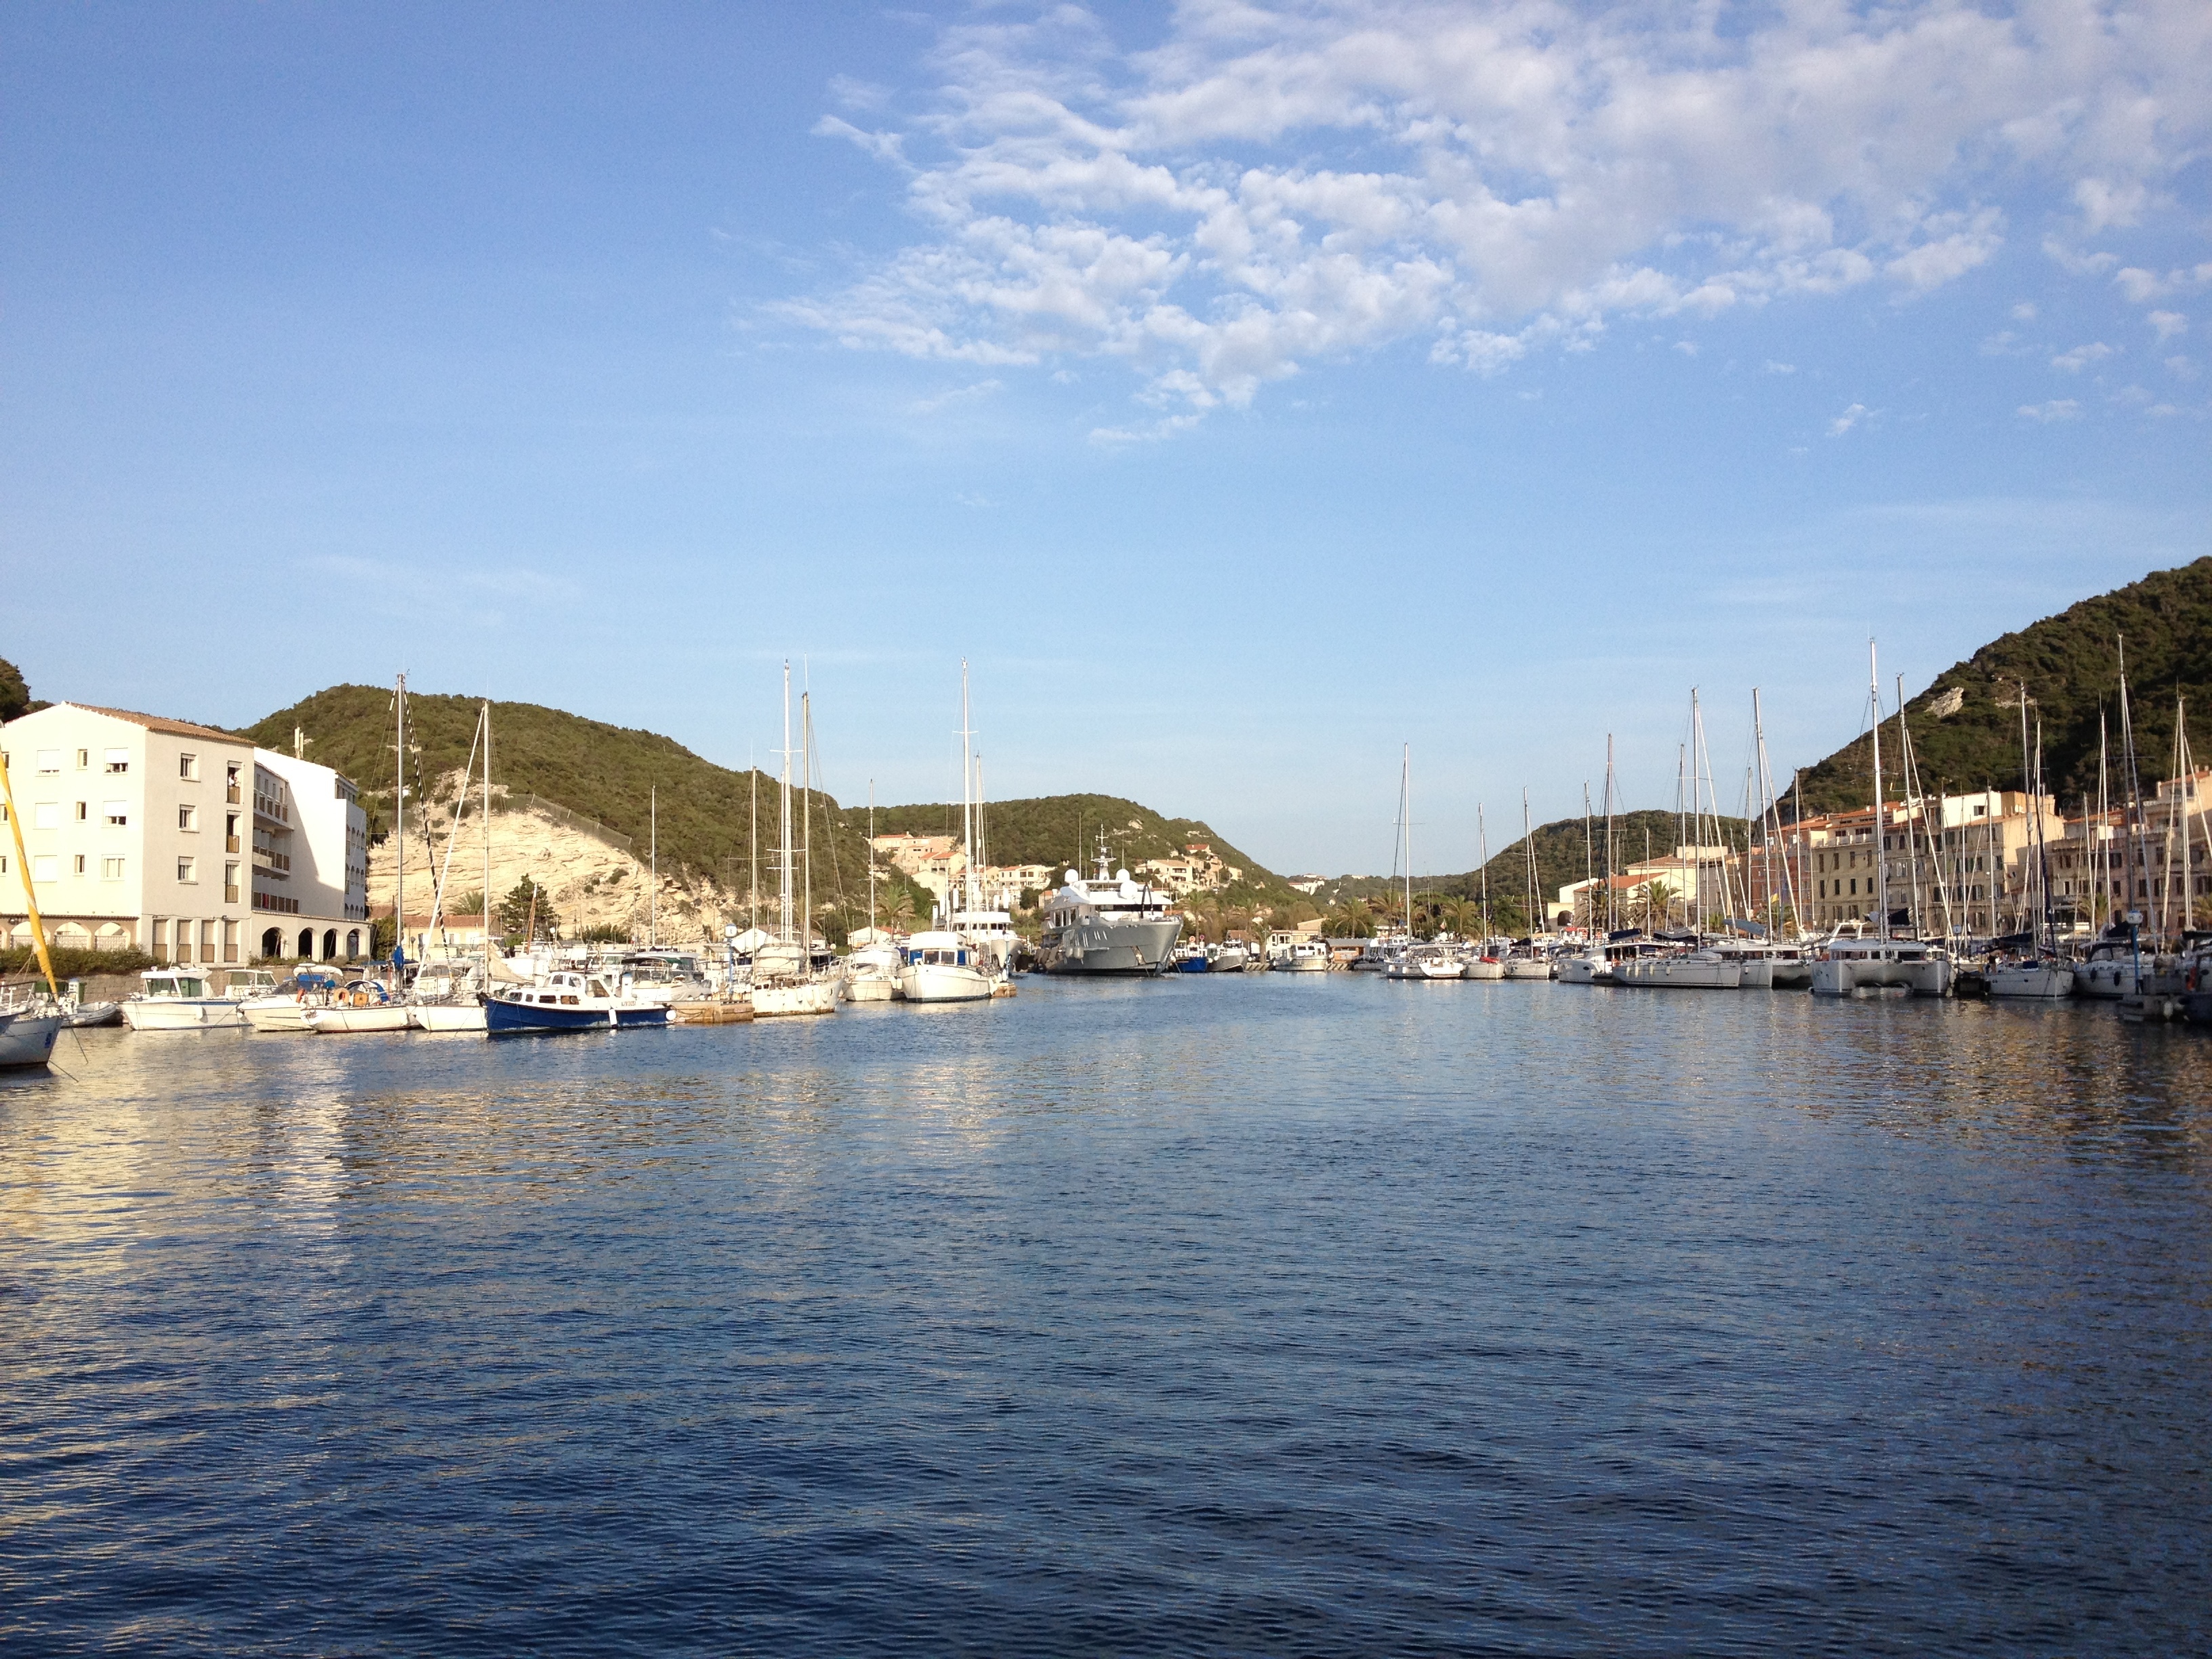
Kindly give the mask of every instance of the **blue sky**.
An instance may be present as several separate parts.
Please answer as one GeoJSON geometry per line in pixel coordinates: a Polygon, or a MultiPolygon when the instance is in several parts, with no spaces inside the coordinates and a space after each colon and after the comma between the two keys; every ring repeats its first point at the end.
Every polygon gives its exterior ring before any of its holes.
{"type": "Polygon", "coordinates": [[[0,489],[1,646],[40,692],[240,724],[340,679],[525,698],[660,731],[730,764],[774,749],[778,663],[803,663],[833,792],[897,801],[954,792],[958,659],[969,657],[991,794],[1101,789],[1202,818],[1278,869],[1389,869],[1401,743],[1413,744],[1418,866],[1466,868],[1479,799],[1495,823],[1575,812],[1613,732],[1628,802],[1668,805],[1691,686],[1701,687],[1716,770],[1739,791],[1754,684],[1779,772],[1859,730],[1869,635],[1911,690],[1984,641],[2087,595],[2211,551],[2212,12],[2199,3],[1591,8],[1227,2],[1181,6],[13,6],[0,21],[0,489]]]}

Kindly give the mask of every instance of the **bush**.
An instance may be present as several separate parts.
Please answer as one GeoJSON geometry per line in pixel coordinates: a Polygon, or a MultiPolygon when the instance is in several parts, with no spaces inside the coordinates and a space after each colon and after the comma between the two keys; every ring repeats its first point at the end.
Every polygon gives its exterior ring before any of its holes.
{"type": "Polygon", "coordinates": [[[631,930],[625,926],[611,923],[599,923],[583,927],[568,936],[573,942],[589,943],[630,943],[632,939],[631,930]]]}
{"type": "MultiPolygon", "coordinates": [[[[105,951],[50,948],[50,953],[56,977],[61,980],[102,975],[134,974],[158,965],[151,956],[138,951],[105,951]]],[[[18,949],[0,951],[0,974],[9,977],[39,976],[40,970],[35,951],[27,945],[18,949]]]]}

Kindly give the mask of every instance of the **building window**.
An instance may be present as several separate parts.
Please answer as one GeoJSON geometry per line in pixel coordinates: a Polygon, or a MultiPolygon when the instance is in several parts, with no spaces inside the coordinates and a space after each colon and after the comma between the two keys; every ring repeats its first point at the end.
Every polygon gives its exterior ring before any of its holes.
{"type": "Polygon", "coordinates": [[[88,872],[88,855],[80,854],[73,855],[73,873],[81,878],[88,872]]]}
{"type": "Polygon", "coordinates": [[[112,799],[103,803],[103,809],[106,822],[110,826],[123,827],[127,825],[129,811],[128,801],[112,799]]]}
{"type": "Polygon", "coordinates": [[[32,859],[33,882],[52,882],[58,879],[58,856],[52,854],[38,854],[32,859]]]}
{"type": "Polygon", "coordinates": [[[196,754],[185,753],[179,756],[179,775],[181,780],[198,781],[199,775],[198,763],[196,754]]]}
{"type": "Polygon", "coordinates": [[[198,828],[196,806],[186,805],[179,807],[178,826],[179,830],[196,832],[198,828]]]}
{"type": "Polygon", "coordinates": [[[125,874],[125,860],[119,857],[107,857],[101,860],[101,878],[106,880],[122,880],[125,874]]]}
{"type": "Polygon", "coordinates": [[[127,748],[110,748],[105,750],[105,770],[111,774],[123,774],[128,772],[130,756],[127,748]]]}
{"type": "Polygon", "coordinates": [[[196,882],[196,859],[187,856],[179,856],[177,860],[177,878],[179,883],[191,884],[196,882]]]}
{"type": "Polygon", "coordinates": [[[53,802],[34,803],[33,828],[40,830],[56,829],[59,824],[59,804],[53,802]]]}
{"type": "Polygon", "coordinates": [[[80,749],[76,751],[76,765],[77,769],[88,769],[89,763],[89,750],[86,749],[80,749]]]}
{"type": "Polygon", "coordinates": [[[151,921],[151,951],[157,959],[164,958],[167,946],[167,923],[165,920],[156,918],[151,921]]]}
{"type": "Polygon", "coordinates": [[[224,902],[228,904],[240,902],[239,873],[240,865],[235,862],[227,862],[224,866],[224,902]]]}
{"type": "Polygon", "coordinates": [[[42,774],[58,773],[61,769],[61,751],[58,749],[49,750],[41,750],[37,752],[37,771],[42,774]]]}
{"type": "Polygon", "coordinates": [[[79,801],[75,804],[75,820],[82,823],[88,820],[88,802],[79,801]]]}

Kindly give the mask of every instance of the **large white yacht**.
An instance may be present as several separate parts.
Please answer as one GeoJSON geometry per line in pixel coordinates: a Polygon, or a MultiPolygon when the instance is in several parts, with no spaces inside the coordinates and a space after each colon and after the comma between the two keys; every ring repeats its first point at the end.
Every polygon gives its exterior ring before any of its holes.
{"type": "Polygon", "coordinates": [[[1108,874],[1108,854],[1102,837],[1097,876],[1086,881],[1073,869],[1066,871],[1065,884],[1044,898],[1038,957],[1046,972],[1066,974],[1157,975],[1170,963],[1182,926],[1182,916],[1169,896],[1132,879],[1127,868],[1108,874]]]}

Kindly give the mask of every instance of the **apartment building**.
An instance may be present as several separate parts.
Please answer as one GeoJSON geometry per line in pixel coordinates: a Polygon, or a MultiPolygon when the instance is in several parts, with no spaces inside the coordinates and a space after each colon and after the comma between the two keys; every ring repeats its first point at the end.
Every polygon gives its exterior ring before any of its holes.
{"type": "Polygon", "coordinates": [[[1148,860],[1139,865],[1136,874],[1152,886],[1181,896],[1196,891],[1218,891],[1233,884],[1242,875],[1241,868],[1227,866],[1206,842],[1195,841],[1187,843],[1183,855],[1148,860]]]}
{"type": "MultiPolygon", "coordinates": [[[[0,729],[40,911],[56,945],[80,949],[143,950],[161,961],[234,966],[264,958],[356,959],[368,950],[366,817],[349,782],[327,768],[261,750],[234,735],[184,720],[64,702],[18,718],[0,729]]],[[[31,940],[12,837],[0,852],[0,936],[18,945],[31,940]]]]}

